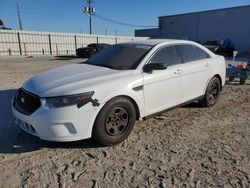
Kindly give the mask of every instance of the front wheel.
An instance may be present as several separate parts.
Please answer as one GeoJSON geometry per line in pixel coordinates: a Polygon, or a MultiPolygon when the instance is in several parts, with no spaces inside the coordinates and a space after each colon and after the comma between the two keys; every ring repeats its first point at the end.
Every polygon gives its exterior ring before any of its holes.
{"type": "Polygon", "coordinates": [[[213,77],[210,81],[207,87],[206,92],[202,101],[201,102],[201,103],[203,106],[208,107],[215,105],[219,97],[221,89],[221,85],[219,79],[217,77],[213,77]]]}
{"type": "Polygon", "coordinates": [[[123,141],[128,137],[132,130],[135,123],[136,116],[136,112],[134,106],[128,99],[122,97],[118,97],[109,101],[102,109],[98,115],[95,122],[93,129],[93,138],[99,143],[106,146],[117,144],[123,141]]]}

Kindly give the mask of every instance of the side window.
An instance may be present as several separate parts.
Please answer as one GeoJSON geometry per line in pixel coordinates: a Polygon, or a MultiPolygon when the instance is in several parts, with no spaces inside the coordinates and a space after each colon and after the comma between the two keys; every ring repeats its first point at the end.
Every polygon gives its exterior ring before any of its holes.
{"type": "Polygon", "coordinates": [[[175,46],[167,46],[169,47],[164,47],[158,50],[154,55],[151,60],[151,63],[158,63],[165,64],[167,66],[175,65],[178,64],[178,58],[176,48],[175,46]]]}
{"type": "Polygon", "coordinates": [[[209,56],[206,52],[199,48],[195,46],[189,45],[181,45],[177,46],[179,47],[182,60],[183,63],[187,63],[193,61],[205,59],[210,57],[209,56]]]}
{"type": "Polygon", "coordinates": [[[210,58],[210,55],[208,54],[203,50],[197,47],[195,47],[197,50],[198,56],[199,54],[200,59],[205,59],[210,58]]]}

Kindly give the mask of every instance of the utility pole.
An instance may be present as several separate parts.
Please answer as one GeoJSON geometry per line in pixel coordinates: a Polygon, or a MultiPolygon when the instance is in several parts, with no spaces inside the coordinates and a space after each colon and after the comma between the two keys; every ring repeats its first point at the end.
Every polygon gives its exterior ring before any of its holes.
{"type": "Polygon", "coordinates": [[[19,27],[20,30],[23,30],[21,18],[19,8],[18,2],[16,2],[17,8],[18,17],[19,27]]]}
{"type": "Polygon", "coordinates": [[[87,5],[84,10],[84,12],[89,18],[89,33],[92,34],[92,16],[95,12],[95,8],[92,6],[93,0],[87,0],[87,5]]]}

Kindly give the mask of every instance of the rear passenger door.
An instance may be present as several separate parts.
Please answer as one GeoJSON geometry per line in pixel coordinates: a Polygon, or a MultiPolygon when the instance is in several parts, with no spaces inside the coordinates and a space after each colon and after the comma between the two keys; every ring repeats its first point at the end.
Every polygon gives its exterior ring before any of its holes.
{"type": "Polygon", "coordinates": [[[198,47],[193,45],[187,44],[183,44],[181,45],[177,45],[177,49],[178,49],[181,60],[181,64],[180,68],[181,72],[181,80],[182,96],[183,102],[187,102],[188,101],[204,95],[205,91],[206,84],[207,84],[210,73],[210,69],[211,65],[209,64],[209,60],[207,60],[211,57],[204,51],[198,47]]]}

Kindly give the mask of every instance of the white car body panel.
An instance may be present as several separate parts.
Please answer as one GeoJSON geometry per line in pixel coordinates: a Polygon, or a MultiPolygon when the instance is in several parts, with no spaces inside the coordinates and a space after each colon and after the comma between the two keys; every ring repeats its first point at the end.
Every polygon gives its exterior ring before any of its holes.
{"type": "Polygon", "coordinates": [[[92,130],[96,117],[104,105],[113,98],[119,96],[127,97],[135,103],[139,111],[140,119],[188,101],[201,96],[205,94],[207,85],[213,76],[218,75],[221,79],[223,87],[225,80],[225,61],[223,57],[214,54],[204,47],[194,42],[178,40],[148,40],[146,41],[133,42],[131,43],[154,45],[150,52],[144,58],[135,70],[117,70],[84,64],[69,65],[47,71],[29,79],[23,86],[24,89],[39,96],[42,103],[41,107],[29,116],[23,114],[19,112],[12,106],[14,116],[18,119],[18,123],[22,129],[43,139],[51,141],[74,141],[92,137],[92,130]],[[190,63],[170,66],[165,70],[152,71],[152,74],[143,72],[143,68],[157,50],[164,45],[188,44],[197,46],[207,52],[211,58],[190,63]],[[100,105],[94,106],[89,103],[80,108],[72,106],[51,109],[46,106],[46,97],[55,97],[89,92],[94,91],[93,99],[97,99],[100,105]],[[32,125],[36,131],[36,134],[28,129],[26,125],[32,125]],[[136,91],[137,87],[143,88],[136,91]]]}
{"type": "Polygon", "coordinates": [[[181,82],[180,75],[176,74],[175,73],[180,65],[175,65],[177,66],[172,66],[165,70],[154,71],[154,73],[153,74],[143,73],[144,83],[144,90],[145,110],[146,116],[152,114],[162,111],[173,106],[175,106],[182,103],[182,101],[180,101],[181,95],[181,82]]]}
{"type": "Polygon", "coordinates": [[[205,94],[204,89],[206,85],[211,71],[210,66],[211,66],[209,61],[208,63],[207,60],[198,60],[200,61],[196,61],[188,63],[183,64],[179,67],[181,80],[182,97],[182,101],[183,103],[203,95],[205,94]],[[189,81],[192,80],[192,82],[189,81]]]}

